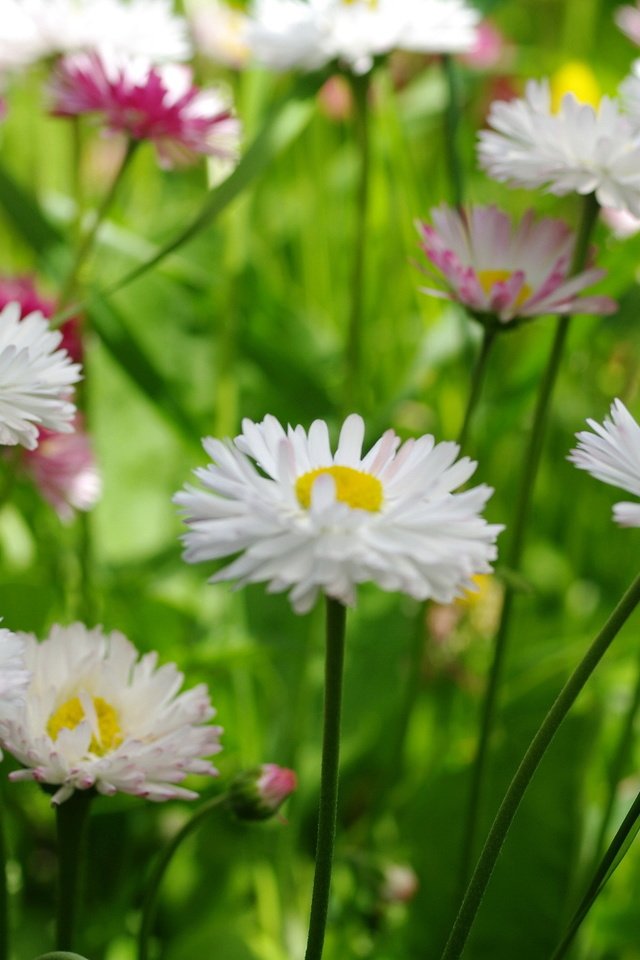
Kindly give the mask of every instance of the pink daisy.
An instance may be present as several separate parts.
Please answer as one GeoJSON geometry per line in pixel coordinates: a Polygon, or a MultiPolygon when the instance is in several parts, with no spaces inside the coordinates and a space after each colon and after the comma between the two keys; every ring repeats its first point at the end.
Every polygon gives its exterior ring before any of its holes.
{"type": "Polygon", "coordinates": [[[43,429],[39,430],[38,445],[34,450],[24,450],[22,461],[26,473],[30,476],[41,495],[54,509],[62,521],[68,522],[72,519],[76,510],[87,511],[91,510],[100,497],[102,486],[101,476],[95,460],[90,437],[82,428],[82,423],[78,415],[74,422],[74,432],[70,434],[59,433],[43,429]]]}
{"type": "Polygon", "coordinates": [[[604,277],[605,271],[593,267],[569,277],[575,236],[563,221],[545,218],[536,221],[532,211],[528,211],[518,225],[514,225],[509,216],[494,206],[474,206],[462,213],[443,205],[431,211],[433,224],[418,222],[423,249],[431,265],[424,272],[445,285],[446,289],[422,288],[424,292],[433,296],[460,302],[485,323],[485,315],[490,315],[502,324],[512,324],[519,318],[528,318],[551,313],[612,313],[618,308],[614,300],[604,296],[579,297],[579,291],[604,277]]]}
{"type": "Polygon", "coordinates": [[[97,115],[111,133],[123,132],[133,140],[151,140],[155,145],[161,165],[167,167],[194,161],[199,154],[214,155],[234,161],[238,152],[240,129],[239,121],[233,117],[230,104],[220,91],[213,89],[202,90],[192,84],[192,73],[188,67],[177,64],[155,66],[140,58],[126,58],[107,51],[72,54],[63,58],[56,68],[50,90],[53,98],[52,112],[59,116],[97,115]]]}

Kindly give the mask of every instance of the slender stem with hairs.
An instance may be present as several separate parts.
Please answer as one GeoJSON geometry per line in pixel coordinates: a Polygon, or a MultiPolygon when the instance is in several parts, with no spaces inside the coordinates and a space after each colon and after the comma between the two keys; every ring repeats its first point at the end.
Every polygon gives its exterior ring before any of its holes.
{"type": "Polygon", "coordinates": [[[462,954],[497,860],[521,801],[542,759],[565,717],[619,631],[633,612],[640,601],[640,573],[619,602],[562,689],[534,737],[509,786],[496,815],[468,886],[441,960],[457,960],[462,954]]]}
{"type": "MultiPolygon", "coordinates": [[[[541,459],[549,412],[569,330],[570,316],[561,316],[557,318],[555,334],[545,370],[539,388],[532,426],[524,457],[522,474],[516,502],[514,519],[509,528],[511,538],[505,562],[509,571],[516,572],[520,569],[535,484],[541,459]]],[[[465,888],[473,857],[490,740],[495,718],[498,694],[504,663],[511,623],[511,618],[515,596],[513,587],[507,583],[494,645],[493,657],[483,702],[478,743],[472,769],[469,799],[463,834],[459,879],[460,892],[465,888]]],[[[599,207],[594,195],[588,195],[584,202],[582,220],[576,241],[570,273],[574,274],[583,269],[588,256],[590,240],[598,215],[599,207]]]]}
{"type": "Polygon", "coordinates": [[[57,948],[63,951],[72,950],[76,946],[77,922],[80,911],[83,886],[86,834],[86,829],[92,796],[91,792],[77,790],[66,801],[56,806],[57,835],[58,845],[58,899],[56,941],[57,948]]]}
{"type": "Polygon", "coordinates": [[[310,918],[305,960],[321,960],[323,950],[328,910],[337,818],[340,739],[346,615],[346,608],[338,601],[327,597],[324,707],[323,735],[319,810],[314,879],[310,918]]]}

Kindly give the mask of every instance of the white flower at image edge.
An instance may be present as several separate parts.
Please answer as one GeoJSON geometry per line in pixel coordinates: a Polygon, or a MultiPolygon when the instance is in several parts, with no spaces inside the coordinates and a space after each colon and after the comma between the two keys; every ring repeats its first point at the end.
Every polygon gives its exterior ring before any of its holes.
{"type": "Polygon", "coordinates": [[[28,682],[29,676],[25,666],[24,643],[22,639],[6,629],[0,627],[0,709],[4,709],[8,705],[23,697],[28,682]]]}
{"type": "Polygon", "coordinates": [[[108,796],[118,791],[158,801],[176,798],[194,799],[198,794],[177,785],[189,774],[212,775],[218,773],[207,758],[220,751],[220,728],[207,723],[215,715],[204,683],[179,694],[184,678],[173,663],[158,666],[156,652],[139,657],[136,648],[119,632],[104,634],[100,628],[90,630],[78,622],[68,627],[54,626],[48,638],[39,643],[34,636],[24,634],[26,667],[32,675],[22,705],[0,713],[0,744],[25,767],[9,775],[11,780],[31,780],[58,787],[51,802],[62,803],[76,790],[94,789],[108,796]]]}
{"type": "Polygon", "coordinates": [[[70,399],[72,385],[81,378],[80,365],[72,363],[66,350],[59,348],[62,338],[61,331],[51,329],[48,322],[38,310],[20,319],[21,310],[19,303],[11,302],[0,313],[0,444],[11,445],[20,444],[32,451],[38,444],[38,426],[62,433],[72,431],[76,409],[70,399]]]}
{"type": "Polygon", "coordinates": [[[208,438],[202,444],[214,463],[195,471],[205,490],[188,486],[174,497],[190,529],[183,537],[187,562],[207,561],[238,554],[237,558],[211,578],[211,582],[235,579],[239,585],[266,581],[271,592],[290,591],[290,601],[299,614],[309,610],[320,592],[351,606],[355,601],[357,584],[372,581],[385,590],[404,592],[417,599],[433,598],[445,604],[473,587],[472,576],[489,571],[496,554],[495,539],[503,526],[487,523],[480,514],[493,490],[484,484],[460,493],[451,493],[471,477],[477,465],[466,457],[456,462],[459,449],[455,442],[437,443],[429,435],[400,444],[400,439],[389,429],[363,457],[364,422],[359,415],[350,415],[343,424],[336,453],[331,452],[327,423],[315,420],[307,433],[301,426],[285,430],[272,415],[259,424],[244,419],[242,434],[233,441],[208,438]]]}
{"type": "Polygon", "coordinates": [[[640,217],[640,134],[615,100],[603,96],[597,111],[590,105],[581,103],[570,93],[564,95],[558,112],[552,112],[550,86],[546,80],[541,82],[531,81],[526,85],[525,98],[492,103],[487,123],[493,129],[479,133],[479,158],[481,167],[493,178],[517,187],[534,188],[546,186],[550,194],[563,195],[573,192],[583,195],[594,193],[600,205],[626,210],[640,217]]]}
{"type": "MultiPolygon", "coordinates": [[[[578,445],[567,458],[581,469],[585,470],[597,479],[640,497],[640,426],[620,400],[616,398],[611,407],[609,416],[601,424],[589,418],[587,422],[593,432],[585,431],[577,433],[578,445]]],[[[621,526],[630,527],[640,526],[640,503],[620,502],[613,507],[614,520],[621,526]]]]}

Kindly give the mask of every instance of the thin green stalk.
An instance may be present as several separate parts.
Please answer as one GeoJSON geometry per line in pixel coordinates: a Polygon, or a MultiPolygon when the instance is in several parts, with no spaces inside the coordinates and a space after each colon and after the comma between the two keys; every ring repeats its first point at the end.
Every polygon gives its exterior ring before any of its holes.
{"type": "Polygon", "coordinates": [[[56,316],[62,315],[74,296],[78,283],[80,271],[92,249],[99,229],[107,214],[113,202],[138,146],[139,142],[135,140],[129,140],[122,160],[115,175],[94,216],[93,222],[81,239],[76,249],[73,261],[66,277],[62,284],[61,291],[58,301],[56,316]]]}
{"type": "Polygon", "coordinates": [[[440,960],[456,960],[461,956],[497,860],[521,801],[545,753],[564,719],[588,680],[621,628],[640,602],[640,573],[619,602],[562,689],[531,742],[499,808],[468,886],[457,917],[440,960]]]}
{"type": "Polygon", "coordinates": [[[88,959],[76,953],[64,951],[55,951],[47,953],[36,958],[36,960],[86,960],[88,959]]]}
{"type": "Polygon", "coordinates": [[[463,422],[457,440],[460,450],[464,451],[473,417],[481,392],[484,381],[489,359],[497,333],[495,328],[484,326],[483,331],[483,339],[473,372],[463,422]]]}
{"type": "Polygon", "coordinates": [[[369,74],[355,75],[351,77],[354,111],[354,131],[359,157],[359,178],[357,190],[354,254],[351,281],[351,297],[345,356],[345,378],[344,399],[346,412],[351,412],[361,401],[362,334],[364,307],[364,282],[370,176],[370,150],[368,98],[369,92],[369,74]]]}
{"type": "Polygon", "coordinates": [[[142,910],[141,922],[138,939],[138,960],[148,960],[151,931],[155,915],[160,886],[166,872],[175,854],[184,841],[208,816],[211,811],[221,806],[229,796],[225,793],[215,797],[203,804],[175,835],[156,860],[149,882],[142,910]]]}
{"type": "MultiPolygon", "coordinates": [[[[528,445],[524,455],[523,468],[513,522],[510,527],[511,538],[506,557],[506,566],[515,573],[520,569],[535,484],[540,463],[550,406],[563,355],[571,316],[560,316],[557,320],[555,334],[545,370],[540,385],[528,445]]],[[[479,738],[472,770],[469,800],[463,835],[459,879],[461,890],[466,883],[473,856],[490,739],[494,723],[498,694],[509,636],[514,599],[514,588],[507,583],[495,640],[492,663],[483,702],[479,738]]],[[[591,235],[598,215],[599,207],[593,194],[585,198],[581,223],[576,242],[570,273],[575,274],[583,268],[587,259],[591,235]]]]}
{"type": "Polygon", "coordinates": [[[574,915],[564,936],[549,960],[560,960],[564,957],[581,925],[595,901],[614,872],[626,853],[625,844],[630,845],[637,832],[638,822],[640,818],[640,792],[636,797],[624,820],[598,866],[590,883],[574,915]]]}
{"type": "Polygon", "coordinates": [[[458,130],[461,117],[459,80],[456,65],[451,55],[444,54],[441,61],[448,92],[447,105],[445,115],[445,135],[444,139],[446,159],[450,181],[452,202],[458,209],[462,208],[464,200],[464,188],[463,169],[460,159],[458,145],[458,130]]]}
{"type": "Polygon", "coordinates": [[[71,950],[76,946],[77,930],[77,923],[82,895],[86,830],[92,796],[90,791],[78,791],[74,792],[70,798],[56,807],[58,854],[58,894],[56,944],[59,950],[71,950]]]}
{"type": "Polygon", "coordinates": [[[326,598],[326,644],[323,737],[319,809],[314,881],[305,960],[321,960],[327,919],[337,817],[340,737],[346,613],[345,607],[337,600],[326,598]]]}
{"type": "Polygon", "coordinates": [[[10,953],[9,940],[9,900],[7,882],[7,851],[5,838],[4,807],[3,801],[0,805],[0,923],[0,960],[9,960],[10,953]]]}

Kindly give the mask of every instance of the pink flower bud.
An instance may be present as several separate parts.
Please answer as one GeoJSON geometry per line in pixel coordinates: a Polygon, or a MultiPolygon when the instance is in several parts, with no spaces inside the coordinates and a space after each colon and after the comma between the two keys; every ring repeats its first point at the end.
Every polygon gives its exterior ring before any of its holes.
{"type": "Polygon", "coordinates": [[[229,796],[231,807],[240,820],[261,820],[271,818],[279,809],[284,802],[297,787],[297,776],[292,770],[273,764],[265,764],[242,772],[235,778],[230,787],[229,796]]]}

